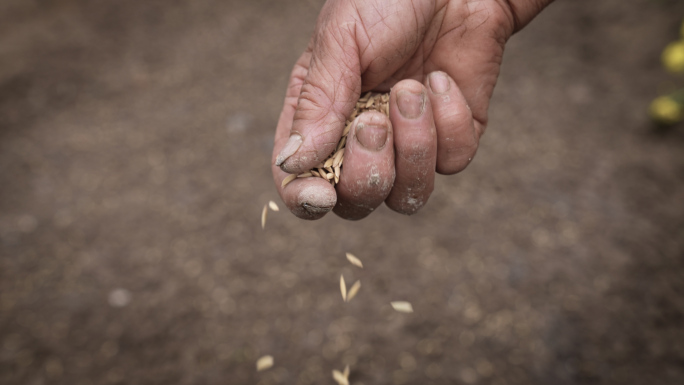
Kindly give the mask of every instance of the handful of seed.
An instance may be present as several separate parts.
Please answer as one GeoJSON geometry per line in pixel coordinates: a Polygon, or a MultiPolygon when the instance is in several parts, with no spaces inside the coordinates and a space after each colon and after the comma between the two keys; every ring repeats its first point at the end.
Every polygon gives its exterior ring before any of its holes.
{"type": "Polygon", "coordinates": [[[298,175],[292,174],[285,178],[282,183],[282,188],[293,180],[297,178],[318,177],[329,181],[334,187],[339,181],[344,158],[344,151],[352,123],[357,116],[366,111],[380,111],[389,117],[389,93],[376,93],[368,92],[358,100],[354,109],[346,121],[346,125],[341,138],[335,150],[325,161],[320,163],[314,168],[298,175]]]}

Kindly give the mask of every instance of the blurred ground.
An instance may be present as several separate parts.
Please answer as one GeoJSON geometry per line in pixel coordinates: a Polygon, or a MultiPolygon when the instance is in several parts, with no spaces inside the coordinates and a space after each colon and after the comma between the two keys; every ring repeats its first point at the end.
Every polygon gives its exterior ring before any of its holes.
{"type": "Polygon", "coordinates": [[[677,37],[684,1],[561,0],[510,42],[491,109],[491,122],[475,162],[458,177],[440,177],[434,196],[417,217],[401,217],[384,208],[362,222],[346,222],[330,216],[318,222],[304,222],[285,212],[271,213],[265,232],[258,225],[262,205],[276,196],[269,169],[272,136],[290,68],[308,40],[321,1],[166,1],[4,0],[0,12],[0,384],[331,384],[330,370],[352,364],[352,384],[683,384],[684,376],[684,130],[655,130],[644,114],[650,100],[675,85],[659,64],[660,49],[677,37]],[[338,290],[338,274],[364,283],[359,296],[343,305],[338,290]],[[409,300],[417,311],[410,315],[395,313],[387,306],[390,300],[409,300]],[[256,374],[254,363],[263,353],[275,356],[275,368],[256,374]],[[355,269],[343,257],[348,250],[362,259],[366,269],[355,269]]]}

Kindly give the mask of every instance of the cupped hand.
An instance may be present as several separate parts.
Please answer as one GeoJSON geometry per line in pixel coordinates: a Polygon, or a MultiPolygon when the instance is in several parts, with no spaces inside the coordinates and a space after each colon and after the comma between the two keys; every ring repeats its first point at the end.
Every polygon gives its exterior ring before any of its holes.
{"type": "Polygon", "coordinates": [[[435,173],[454,174],[462,170],[472,161],[487,123],[487,109],[499,72],[505,43],[514,32],[529,22],[551,0],[329,0],[322,9],[310,44],[294,66],[276,131],[272,171],[277,188],[284,202],[296,216],[306,219],[318,219],[331,210],[345,219],[362,219],[384,202],[393,210],[405,214],[414,214],[426,203],[433,189],[435,173]],[[346,121],[361,93],[369,90],[384,92],[391,91],[389,117],[377,112],[366,112],[354,119],[346,144],[343,171],[337,189],[321,178],[298,178],[282,188],[281,183],[289,174],[308,171],[331,155],[341,137],[346,121]]]}

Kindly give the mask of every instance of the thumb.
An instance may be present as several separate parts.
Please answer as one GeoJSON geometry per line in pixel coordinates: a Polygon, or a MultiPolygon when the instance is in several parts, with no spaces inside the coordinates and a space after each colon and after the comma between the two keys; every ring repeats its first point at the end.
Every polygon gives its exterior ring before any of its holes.
{"type": "Polygon", "coordinates": [[[361,81],[358,51],[352,25],[335,21],[329,16],[335,12],[324,9],[317,25],[313,40],[307,49],[311,54],[308,70],[302,84],[295,111],[289,138],[276,159],[275,165],[289,173],[299,173],[307,171],[326,159],[334,150],[342,134],[347,118],[351,113],[361,92],[361,81]]]}

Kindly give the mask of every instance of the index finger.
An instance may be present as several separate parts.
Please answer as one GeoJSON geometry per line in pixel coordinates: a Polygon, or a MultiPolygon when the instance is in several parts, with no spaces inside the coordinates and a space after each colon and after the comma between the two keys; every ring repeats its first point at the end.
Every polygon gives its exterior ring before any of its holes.
{"type": "Polygon", "coordinates": [[[306,63],[310,54],[304,53],[293,69],[282,111],[277,124],[274,147],[271,165],[274,181],[279,194],[287,207],[299,218],[312,220],[321,218],[335,206],[337,199],[335,190],[329,183],[319,178],[299,178],[283,186],[283,180],[291,175],[281,170],[275,163],[277,157],[287,142],[295,111],[298,96],[307,70],[304,63],[306,63]]]}

